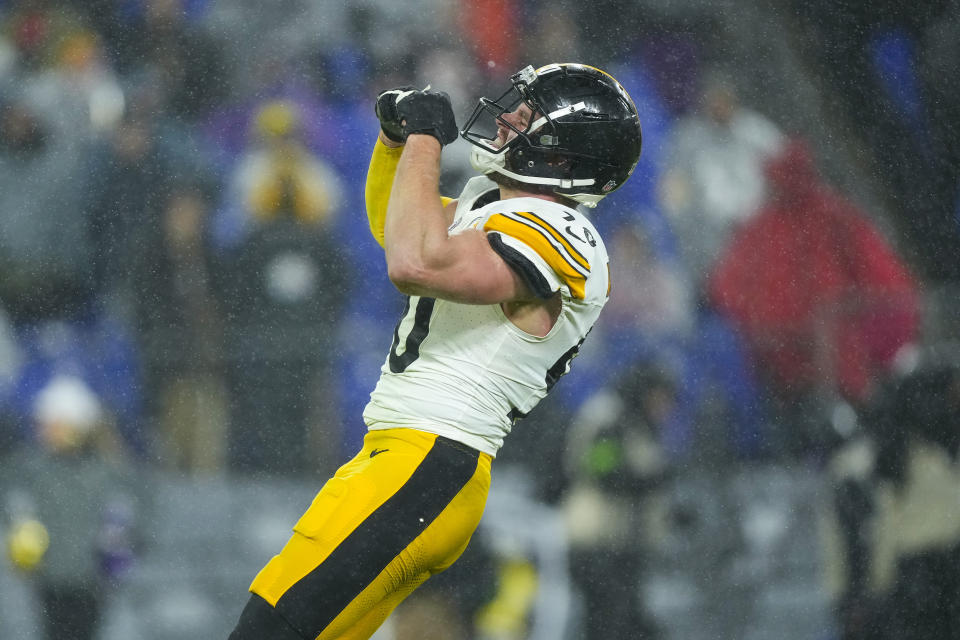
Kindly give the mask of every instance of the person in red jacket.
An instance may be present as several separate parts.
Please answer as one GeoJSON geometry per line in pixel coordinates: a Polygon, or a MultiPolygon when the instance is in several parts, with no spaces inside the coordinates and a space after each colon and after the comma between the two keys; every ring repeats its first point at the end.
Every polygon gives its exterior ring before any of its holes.
{"type": "Polygon", "coordinates": [[[915,338],[919,317],[917,285],[912,275],[864,212],[825,183],[819,175],[811,151],[803,140],[793,140],[765,164],[770,192],[762,209],[733,236],[710,278],[707,297],[715,308],[733,321],[747,341],[760,378],[768,381],[774,407],[796,408],[812,398],[838,396],[856,406],[868,401],[877,378],[888,368],[897,352],[915,338]]]}

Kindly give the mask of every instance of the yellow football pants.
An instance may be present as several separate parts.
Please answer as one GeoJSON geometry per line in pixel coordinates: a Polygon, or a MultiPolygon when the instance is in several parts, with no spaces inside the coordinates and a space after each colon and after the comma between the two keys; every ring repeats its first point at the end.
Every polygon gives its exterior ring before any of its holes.
{"type": "Polygon", "coordinates": [[[294,527],[293,534],[278,556],[273,557],[255,578],[249,590],[264,600],[302,638],[320,640],[361,640],[369,638],[396,606],[430,576],[445,570],[461,555],[480,521],[489,489],[491,457],[452,440],[412,429],[391,429],[367,432],[362,450],[329,480],[294,527]]]}

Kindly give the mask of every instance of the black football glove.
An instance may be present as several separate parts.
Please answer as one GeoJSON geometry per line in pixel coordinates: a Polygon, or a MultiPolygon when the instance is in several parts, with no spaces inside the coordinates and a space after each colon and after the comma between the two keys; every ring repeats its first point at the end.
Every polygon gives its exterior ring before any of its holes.
{"type": "Polygon", "coordinates": [[[413,134],[429,134],[439,141],[442,146],[454,142],[458,136],[458,130],[449,96],[445,93],[424,90],[400,94],[396,101],[396,107],[402,128],[403,138],[413,134]]]}
{"type": "Polygon", "coordinates": [[[453,115],[453,107],[450,103],[450,96],[440,91],[424,91],[413,91],[413,92],[401,95],[397,99],[397,113],[400,117],[400,123],[403,127],[403,137],[418,133],[430,135],[437,139],[441,146],[449,144],[455,140],[460,133],[453,115]]]}
{"type": "Polygon", "coordinates": [[[375,112],[384,133],[390,140],[400,143],[405,142],[406,137],[401,126],[396,104],[398,96],[402,95],[415,90],[412,86],[405,86],[383,91],[376,97],[375,112]]]}
{"type": "Polygon", "coordinates": [[[406,86],[384,91],[378,94],[375,106],[375,111],[385,135],[391,140],[402,143],[406,141],[407,136],[414,133],[432,135],[444,146],[458,139],[458,131],[449,97],[446,93],[429,91],[429,87],[423,91],[406,86]]]}

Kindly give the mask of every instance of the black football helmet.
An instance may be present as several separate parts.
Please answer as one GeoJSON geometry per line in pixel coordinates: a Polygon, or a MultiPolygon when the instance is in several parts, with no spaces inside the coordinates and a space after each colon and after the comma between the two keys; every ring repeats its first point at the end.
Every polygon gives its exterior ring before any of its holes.
{"type": "Polygon", "coordinates": [[[635,105],[623,87],[610,75],[596,68],[582,64],[565,63],[548,65],[538,69],[528,66],[511,77],[511,89],[495,100],[482,97],[460,135],[472,144],[471,163],[475,169],[485,174],[498,173],[527,184],[549,186],[554,193],[590,207],[623,184],[634,170],[641,152],[642,140],[641,126],[635,105]],[[503,115],[516,109],[523,101],[533,113],[528,126],[522,131],[510,124],[503,115]],[[517,134],[498,147],[497,143],[497,124],[507,127],[517,134]]]}

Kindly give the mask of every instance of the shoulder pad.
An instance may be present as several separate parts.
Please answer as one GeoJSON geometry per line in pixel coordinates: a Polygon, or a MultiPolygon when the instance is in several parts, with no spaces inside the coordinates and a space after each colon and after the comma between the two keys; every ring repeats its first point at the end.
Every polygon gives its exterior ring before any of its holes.
{"type": "Polygon", "coordinates": [[[591,271],[592,266],[584,250],[596,244],[591,226],[582,224],[585,220],[581,215],[566,208],[544,208],[536,211],[510,210],[493,211],[487,218],[483,227],[487,233],[495,232],[521,244],[536,254],[567,286],[574,297],[581,299],[585,298],[585,282],[591,271]]]}

